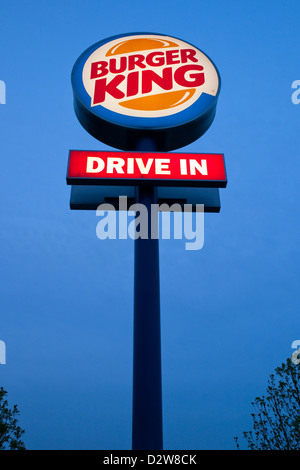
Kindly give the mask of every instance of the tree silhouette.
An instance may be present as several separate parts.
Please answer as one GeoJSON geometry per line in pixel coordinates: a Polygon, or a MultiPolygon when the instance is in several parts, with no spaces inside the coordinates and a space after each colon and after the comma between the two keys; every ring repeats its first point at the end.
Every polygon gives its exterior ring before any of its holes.
{"type": "MultiPolygon", "coordinates": [[[[271,374],[268,381],[267,394],[256,398],[252,404],[254,411],[251,415],[253,423],[253,430],[243,432],[243,435],[246,440],[250,450],[300,450],[300,364],[288,358],[285,363],[275,369],[275,374],[271,374]]],[[[239,450],[238,438],[235,437],[236,444],[239,450]]]]}
{"type": "Polygon", "coordinates": [[[21,438],[25,431],[21,429],[18,425],[18,421],[17,416],[19,415],[19,411],[17,405],[14,405],[13,410],[9,409],[6,397],[7,393],[1,386],[0,391],[0,450],[24,450],[25,446],[21,438]]]}

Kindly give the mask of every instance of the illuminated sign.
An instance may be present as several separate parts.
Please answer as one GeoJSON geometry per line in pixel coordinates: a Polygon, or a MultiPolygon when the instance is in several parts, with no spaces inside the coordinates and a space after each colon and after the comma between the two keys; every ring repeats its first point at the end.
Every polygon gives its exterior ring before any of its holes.
{"type": "MultiPolygon", "coordinates": [[[[113,229],[106,228],[111,216],[115,222],[114,211],[120,211],[118,236],[123,239],[127,237],[127,210],[134,213],[134,248],[134,340],[132,450],[163,449],[162,427],[161,354],[159,266],[158,240],[159,236],[159,223],[158,212],[175,212],[174,221],[182,211],[191,222],[196,219],[196,231],[191,230],[197,242],[197,222],[200,214],[203,228],[203,212],[220,212],[219,188],[226,188],[227,180],[223,154],[166,153],[181,148],[195,141],[209,129],[215,117],[220,88],[220,75],[212,60],[197,47],[178,38],[162,34],[140,32],[113,36],[96,43],[81,54],[74,65],[72,72],[72,83],[75,113],[80,123],[87,132],[101,142],[123,152],[70,150],[66,180],[71,187],[70,209],[75,210],[95,210],[109,213],[107,217],[98,224],[96,232],[100,239],[117,237],[117,224],[113,222],[113,229]]],[[[200,249],[203,245],[202,233],[195,247],[186,249],[200,249]]]]}
{"type": "Polygon", "coordinates": [[[182,40],[165,35],[149,33],[131,33],[106,39],[92,46],[83,53],[74,65],[72,76],[75,111],[80,122],[87,131],[99,140],[122,150],[136,150],[135,144],[140,137],[149,137],[155,141],[158,148],[163,151],[179,148],[199,138],[209,127],[214,119],[220,87],[220,77],[215,65],[200,49],[182,40]]]}
{"type": "Polygon", "coordinates": [[[207,187],[226,187],[227,181],[223,154],[202,154],[180,153],[158,153],[93,151],[86,151],[70,150],[69,161],[67,176],[67,184],[88,184],[120,185],[151,184],[162,186],[184,186],[207,187]]]}

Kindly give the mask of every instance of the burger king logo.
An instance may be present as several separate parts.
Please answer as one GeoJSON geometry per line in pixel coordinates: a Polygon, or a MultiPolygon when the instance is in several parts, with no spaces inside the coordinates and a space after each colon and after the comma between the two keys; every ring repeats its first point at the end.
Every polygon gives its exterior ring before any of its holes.
{"type": "Polygon", "coordinates": [[[199,50],[183,41],[166,36],[152,35],[137,35],[111,41],[99,47],[90,55],[85,63],[82,76],[84,87],[91,99],[90,107],[102,106],[114,112],[130,116],[147,117],[167,116],[181,111],[192,105],[204,93],[216,96],[219,85],[218,75],[211,61],[199,50]]]}
{"type": "Polygon", "coordinates": [[[220,87],[219,73],[209,57],[196,47],[180,39],[164,35],[149,33],[132,33],[106,39],[92,46],[81,55],[73,67],[72,78],[75,111],[80,122],[95,137],[118,148],[130,150],[134,145],[118,141],[125,135],[122,129],[127,131],[127,137],[133,142],[143,130],[149,133],[161,131],[159,139],[161,150],[177,148],[194,140],[204,133],[213,121],[220,87]],[[177,131],[185,125],[185,135],[181,138],[177,131]],[[193,133],[189,134],[188,123],[192,123],[193,133]],[[169,142],[172,137],[173,143],[169,142]]]}

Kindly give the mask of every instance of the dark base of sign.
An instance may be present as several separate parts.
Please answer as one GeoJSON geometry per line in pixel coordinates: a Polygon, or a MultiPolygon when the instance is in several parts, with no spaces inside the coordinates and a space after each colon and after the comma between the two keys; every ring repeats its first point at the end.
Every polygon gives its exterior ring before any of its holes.
{"type": "Polygon", "coordinates": [[[121,126],[102,119],[91,113],[75,98],[74,103],[74,107],[76,115],[80,123],[88,133],[98,140],[108,145],[121,150],[133,151],[136,150],[138,142],[142,139],[150,139],[154,144],[155,148],[158,148],[161,152],[174,150],[185,146],[195,141],[207,131],[214,119],[216,110],[216,106],[212,106],[200,117],[183,125],[165,128],[166,129],[141,129],[121,126]]]}
{"type": "MultiPolygon", "coordinates": [[[[115,210],[128,210],[132,204],[136,203],[135,190],[135,186],[94,186],[72,185],[71,188],[70,209],[75,210],[96,210],[100,204],[111,204],[115,210]],[[127,196],[127,203],[120,206],[119,196],[127,196]]],[[[220,203],[219,188],[213,188],[168,187],[157,187],[157,200],[159,205],[166,204],[170,206],[177,204],[170,210],[175,211],[180,209],[183,210],[185,204],[191,204],[193,212],[196,210],[196,204],[204,204],[204,212],[220,212],[221,207],[220,203]]]]}

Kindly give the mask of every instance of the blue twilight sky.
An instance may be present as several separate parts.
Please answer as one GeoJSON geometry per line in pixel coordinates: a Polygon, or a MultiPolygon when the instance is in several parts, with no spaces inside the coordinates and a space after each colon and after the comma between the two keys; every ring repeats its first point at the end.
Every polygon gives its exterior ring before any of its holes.
{"type": "Polygon", "coordinates": [[[8,392],[9,403],[19,405],[21,425],[26,429],[25,442],[28,449],[131,449],[133,297],[133,240],[99,240],[96,235],[97,216],[94,211],[69,211],[70,188],[65,183],[68,149],[105,150],[110,148],[92,138],[80,125],[74,114],[70,75],[74,62],[87,47],[104,38],[118,34],[143,31],[173,35],[197,46],[211,57],[221,73],[222,85],[215,122],[203,137],[181,151],[224,153],[229,181],[227,188],[221,190],[221,214],[205,214],[205,244],[201,251],[185,251],[184,240],[161,240],[160,245],[164,442],[165,449],[235,449],[234,437],[250,427],[251,400],[265,392],[268,375],[292,353],[291,343],[300,338],[299,319],[299,197],[300,147],[299,138],[300,106],[292,103],[292,82],[300,78],[299,53],[300,1],[205,1],[153,0],[147,3],[135,0],[107,2],[101,0],[71,1],[11,1],[0,5],[0,79],[6,83],[6,105],[0,105],[1,207],[0,243],[1,259],[0,301],[1,305],[0,339],[6,343],[7,363],[0,365],[0,383],[8,392]]]}

